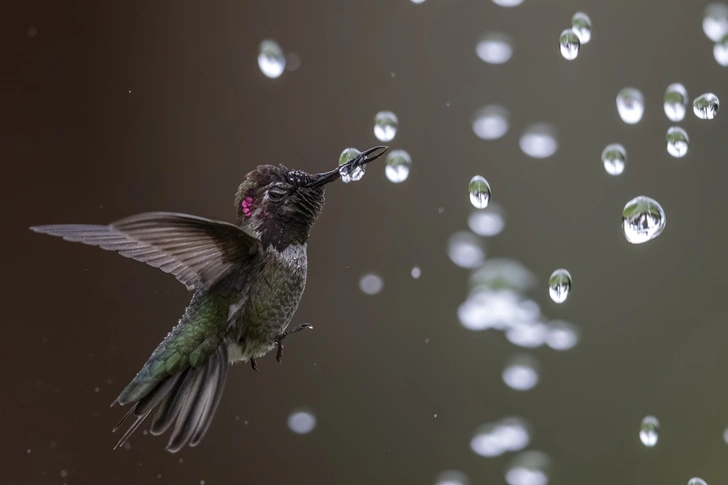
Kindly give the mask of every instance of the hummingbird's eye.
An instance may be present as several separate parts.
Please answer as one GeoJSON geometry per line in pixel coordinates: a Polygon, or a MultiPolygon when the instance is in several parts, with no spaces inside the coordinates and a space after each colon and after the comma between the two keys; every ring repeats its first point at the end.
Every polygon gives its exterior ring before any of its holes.
{"type": "Polygon", "coordinates": [[[279,201],[283,199],[287,195],[287,191],[283,188],[279,186],[273,186],[268,189],[267,194],[269,199],[273,201],[279,201]]]}

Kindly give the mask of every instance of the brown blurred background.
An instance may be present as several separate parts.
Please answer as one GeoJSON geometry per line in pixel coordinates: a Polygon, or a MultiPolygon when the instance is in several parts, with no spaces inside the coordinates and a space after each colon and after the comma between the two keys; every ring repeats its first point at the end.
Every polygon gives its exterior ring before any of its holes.
{"type": "Polygon", "coordinates": [[[684,483],[696,474],[714,485],[728,481],[728,446],[722,439],[728,420],[727,288],[728,116],[701,122],[690,111],[682,124],[692,139],[688,155],[679,161],[666,154],[662,96],[668,83],[683,82],[692,98],[709,90],[728,102],[727,71],[713,60],[712,45],[700,29],[705,1],[528,0],[512,10],[485,0],[369,1],[64,2],[32,1],[6,5],[0,20],[0,156],[3,161],[4,279],[3,383],[1,450],[5,483],[44,484],[348,484],[432,484],[443,469],[460,469],[476,484],[501,484],[508,455],[489,460],[473,453],[468,445],[476,426],[513,414],[532,424],[531,448],[546,451],[553,461],[550,484],[684,483]],[[245,365],[232,369],[218,414],[202,445],[173,456],[163,451],[165,439],[136,434],[129,449],[111,451],[117,437],[109,432],[123,412],[109,405],[180,316],[190,296],[171,276],[114,254],[30,233],[30,225],[67,222],[104,223],[142,211],[170,210],[233,221],[232,197],[239,181],[258,163],[280,163],[310,171],[332,169],[342,148],[373,146],[372,119],[383,108],[397,113],[401,127],[391,147],[407,149],[414,159],[409,180],[396,186],[385,178],[383,164],[373,165],[360,183],[329,187],[326,207],[310,238],[308,287],[293,323],[311,322],[316,330],[290,339],[282,366],[268,355],[256,373],[245,365]],[[545,347],[528,352],[541,362],[541,382],[529,392],[512,391],[500,379],[504,361],[519,350],[496,331],[472,332],[460,326],[456,310],[467,294],[468,272],[447,259],[447,237],[468,227],[467,181],[477,172],[487,177],[507,215],[505,232],[487,242],[487,255],[518,259],[540,278],[534,298],[547,316],[573,321],[582,331],[576,348],[561,354],[545,347]],[[669,219],[663,236],[641,247],[627,244],[619,228],[622,206],[642,193],[659,200],[669,219]],[[504,138],[487,143],[473,135],[470,118],[478,107],[495,101],[511,110],[511,129],[504,138]],[[263,77],[256,61],[259,43],[269,37],[300,56],[301,67],[274,80],[263,77]],[[595,32],[577,60],[567,63],[558,53],[557,38],[578,9],[590,14],[595,32]],[[517,140],[528,123],[550,122],[558,129],[559,151],[546,161],[527,158],[517,140]],[[491,29],[507,33],[514,41],[514,58],[502,65],[487,65],[474,55],[477,38],[491,29]],[[616,114],[615,94],[627,85],[644,91],[646,112],[638,125],[625,125],[616,114]],[[568,267],[574,278],[573,295],[560,307],[548,300],[545,280],[556,267],[568,267]],[[622,177],[608,177],[599,161],[602,148],[615,141],[628,147],[628,165],[622,177]],[[286,427],[287,416],[300,405],[313,410],[319,423],[311,434],[297,436],[286,427]],[[658,446],[645,449],[636,435],[644,415],[655,414],[662,424],[658,446]],[[359,291],[359,277],[372,270],[384,278],[384,291],[372,297],[359,291]],[[418,281],[409,276],[414,264],[423,270],[418,281]]]}

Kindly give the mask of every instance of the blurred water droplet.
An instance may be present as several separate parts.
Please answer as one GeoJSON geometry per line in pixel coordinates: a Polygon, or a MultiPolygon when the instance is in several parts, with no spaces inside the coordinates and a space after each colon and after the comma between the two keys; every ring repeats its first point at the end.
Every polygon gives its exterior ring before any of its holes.
{"type": "Polygon", "coordinates": [[[488,105],[478,110],[474,115],[472,124],[472,128],[475,134],[480,138],[486,140],[494,140],[500,138],[506,134],[509,128],[509,116],[508,112],[504,107],[497,105],[488,105]]]}
{"type": "Polygon", "coordinates": [[[531,157],[540,159],[550,157],[557,151],[558,145],[556,138],[556,131],[551,125],[544,123],[535,123],[526,128],[519,141],[519,145],[522,151],[527,155],[531,157]]]}
{"type": "Polygon", "coordinates": [[[715,2],[706,6],[702,25],[705,35],[714,42],[717,42],[723,38],[728,32],[728,5],[721,2],[715,2]]]}
{"type": "Polygon", "coordinates": [[[406,180],[409,174],[412,161],[409,153],[404,150],[393,150],[388,153],[385,163],[385,174],[388,180],[394,183],[400,183],[406,180]]]}
{"type": "MultiPolygon", "coordinates": [[[[347,183],[360,180],[364,175],[365,171],[365,165],[357,165],[352,171],[349,167],[340,169],[341,180],[345,183],[347,183]]],[[[339,164],[340,166],[362,154],[358,149],[350,147],[343,150],[339,158],[339,164]]]]}
{"type": "Polygon", "coordinates": [[[470,481],[468,477],[463,473],[459,471],[455,470],[449,470],[441,473],[437,478],[434,485],[470,485],[470,481]]]}
{"type": "Polygon", "coordinates": [[[286,60],[282,50],[277,42],[267,39],[262,41],[259,48],[258,63],[260,69],[265,76],[272,79],[278,78],[283,72],[285,68],[286,60]]]}
{"type": "MultiPolygon", "coordinates": [[[[493,290],[500,290],[504,289],[511,290],[518,293],[524,293],[535,286],[537,280],[534,274],[519,262],[515,260],[506,258],[497,258],[487,260],[483,265],[472,273],[470,279],[470,287],[479,290],[485,288],[493,290]]],[[[537,311],[533,318],[537,317],[539,313],[537,311]]]]}
{"type": "Polygon", "coordinates": [[[550,467],[550,458],[545,453],[538,451],[527,451],[521,453],[513,458],[507,466],[505,476],[506,482],[510,485],[547,485],[549,480],[548,475],[550,467]]]}
{"type": "Polygon", "coordinates": [[[286,61],[285,62],[285,66],[286,70],[291,71],[295,71],[299,68],[301,64],[301,60],[299,55],[293,52],[287,53],[285,57],[286,61]]]}
{"type": "Polygon", "coordinates": [[[578,343],[579,335],[576,326],[570,323],[558,320],[552,320],[547,325],[546,344],[554,350],[563,351],[571,349],[578,343]]]}
{"type": "Polygon", "coordinates": [[[494,4],[504,7],[514,7],[520,5],[525,0],[492,0],[494,4]]]}
{"type": "Polygon", "coordinates": [[[27,35],[32,38],[33,36],[34,38],[37,34],[37,28],[34,26],[30,26],[27,31],[27,35]]]}
{"type": "Polygon", "coordinates": [[[696,98],[693,102],[693,113],[700,119],[712,120],[716,117],[719,107],[719,99],[714,93],[705,93],[696,98]]]}
{"type": "Polygon", "coordinates": [[[585,44],[589,42],[591,38],[592,26],[590,18],[586,13],[582,12],[576,12],[572,18],[572,30],[577,36],[581,44],[585,44]]]}
{"type": "Polygon", "coordinates": [[[411,0],[412,3],[416,4],[420,4],[424,3],[425,0],[411,0]]]}
{"type": "Polygon", "coordinates": [[[508,61],[512,56],[513,52],[512,43],[509,37],[503,33],[495,32],[485,34],[481,37],[476,45],[476,53],[479,58],[485,62],[491,64],[502,64],[508,61]]]}
{"type": "Polygon", "coordinates": [[[101,390],[100,389],[99,387],[95,387],[94,390],[95,393],[97,393],[101,390]]]}
{"type": "Polygon", "coordinates": [[[641,244],[653,239],[660,235],[664,230],[666,223],[666,216],[664,211],[658,202],[646,196],[638,196],[627,203],[623,209],[622,222],[622,226],[625,237],[627,241],[633,244],[641,244]]]}
{"type": "MultiPolygon", "coordinates": [[[[518,325],[518,322],[528,322],[539,316],[540,310],[534,301],[524,299],[516,292],[508,289],[494,290],[486,288],[478,288],[471,293],[466,300],[458,308],[458,317],[463,327],[475,331],[479,331],[491,328],[501,329],[508,328],[518,325]]],[[[513,337],[519,342],[524,341],[529,342],[533,341],[532,332],[522,332],[513,337]]]]}
{"type": "Polygon", "coordinates": [[[726,443],[728,443],[728,428],[726,428],[723,433],[723,438],[726,443]]]}
{"type": "Polygon", "coordinates": [[[643,445],[647,447],[652,447],[656,445],[658,440],[659,422],[654,416],[647,416],[643,418],[640,427],[639,438],[643,445]]]}
{"type": "Polygon", "coordinates": [[[479,209],[483,209],[487,207],[489,201],[491,196],[491,191],[490,186],[486,179],[479,175],[477,175],[472,177],[468,185],[468,188],[470,200],[473,206],[479,209]]]}
{"type": "Polygon", "coordinates": [[[465,231],[454,233],[448,240],[448,255],[453,262],[457,265],[464,268],[474,268],[480,265],[483,261],[485,254],[480,241],[474,234],[465,231]]]}
{"type": "Polygon", "coordinates": [[[545,343],[547,332],[546,327],[541,321],[528,320],[524,321],[519,321],[511,322],[511,326],[506,329],[505,336],[510,342],[517,346],[525,348],[537,348],[545,343]]]}
{"type": "Polygon", "coordinates": [[[287,419],[288,426],[292,431],[298,434],[306,434],[312,431],[316,425],[316,418],[310,411],[304,410],[296,410],[287,419]]]}
{"type": "Polygon", "coordinates": [[[505,418],[498,422],[485,424],[478,427],[475,431],[470,443],[471,449],[477,454],[484,457],[496,457],[508,451],[519,451],[527,446],[530,441],[530,434],[527,423],[522,419],[513,417],[511,418],[505,418]]]}
{"type": "Polygon", "coordinates": [[[67,470],[61,470],[60,475],[63,479],[64,478],[68,476],[68,474],[67,470]]]}
{"type": "Polygon", "coordinates": [[[573,60],[577,58],[581,45],[578,35],[571,29],[565,29],[560,35],[559,39],[560,51],[563,58],[567,60],[573,60]]]}
{"type": "Polygon", "coordinates": [[[421,270],[418,266],[414,266],[411,271],[411,274],[412,278],[417,279],[419,279],[421,275],[421,270]]]}
{"type": "Polygon", "coordinates": [[[630,124],[635,124],[640,121],[644,113],[644,97],[640,91],[634,88],[624,88],[617,94],[616,102],[619,115],[623,122],[630,124]]]}
{"type": "Polygon", "coordinates": [[[614,176],[617,176],[623,173],[626,163],[627,156],[625,148],[620,144],[608,144],[604,149],[601,156],[604,168],[607,173],[614,176]]]}
{"type": "Polygon", "coordinates": [[[718,64],[725,67],[728,66],[728,34],[719,41],[715,43],[713,50],[714,58],[718,64]]]}
{"type": "Polygon", "coordinates": [[[502,379],[507,386],[515,390],[522,391],[530,390],[537,384],[539,379],[538,366],[538,362],[532,357],[524,354],[520,354],[510,358],[507,362],[502,373],[502,379]]]}
{"type": "Polygon", "coordinates": [[[359,286],[362,292],[369,295],[374,295],[380,292],[383,288],[383,281],[381,277],[372,273],[368,273],[370,274],[366,274],[360,279],[359,286]]]}
{"type": "Polygon", "coordinates": [[[681,158],[687,153],[689,144],[689,138],[685,130],[677,126],[673,126],[668,129],[666,136],[667,151],[672,157],[681,158]]]}
{"type": "Polygon", "coordinates": [[[548,282],[549,290],[549,294],[552,300],[556,303],[563,303],[567,298],[571,289],[572,281],[570,273],[564,269],[556,269],[551,275],[548,282]]]}
{"type": "Polygon", "coordinates": [[[693,477],[688,481],[688,485],[707,485],[707,483],[702,479],[698,477],[693,477]]]}
{"type": "Polygon", "coordinates": [[[468,224],[471,230],[476,234],[488,237],[494,236],[500,233],[503,229],[505,224],[503,214],[503,210],[497,204],[490,204],[487,208],[473,211],[468,218],[468,224]]]}
{"type": "Polygon", "coordinates": [[[668,119],[674,122],[678,122],[682,121],[686,113],[686,109],[688,101],[688,94],[686,89],[681,83],[673,83],[668,86],[665,92],[663,109],[668,119]]]}
{"type": "Polygon", "coordinates": [[[377,139],[382,142],[388,142],[394,139],[398,128],[398,118],[392,111],[380,111],[375,115],[374,124],[374,134],[377,139]]]}

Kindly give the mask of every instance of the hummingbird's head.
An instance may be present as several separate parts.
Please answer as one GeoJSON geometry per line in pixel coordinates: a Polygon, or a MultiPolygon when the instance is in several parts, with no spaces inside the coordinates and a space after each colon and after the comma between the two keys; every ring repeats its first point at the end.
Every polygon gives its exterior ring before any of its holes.
{"type": "Polygon", "coordinates": [[[306,242],[311,228],[323,208],[325,185],[340,178],[340,170],[344,167],[350,170],[357,165],[363,165],[372,161],[381,156],[389,148],[378,146],[365,151],[345,164],[328,172],[313,174],[297,170],[290,170],[284,166],[262,165],[247,174],[246,179],[239,187],[235,199],[239,225],[258,237],[265,247],[272,245],[278,250],[282,250],[292,244],[302,244],[306,242]]]}

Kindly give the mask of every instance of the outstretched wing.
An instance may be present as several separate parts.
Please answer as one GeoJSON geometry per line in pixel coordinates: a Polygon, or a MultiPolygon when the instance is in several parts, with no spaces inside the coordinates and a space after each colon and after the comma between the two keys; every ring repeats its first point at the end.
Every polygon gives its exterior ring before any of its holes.
{"type": "Polygon", "coordinates": [[[117,252],[123,256],[143,262],[173,275],[190,290],[208,287],[225,275],[235,266],[252,257],[260,248],[260,241],[232,224],[189,215],[165,212],[153,212],[131,216],[107,225],[51,225],[31,227],[33,231],[60,237],[66,240],[100,247],[104,249],[117,252]]]}

